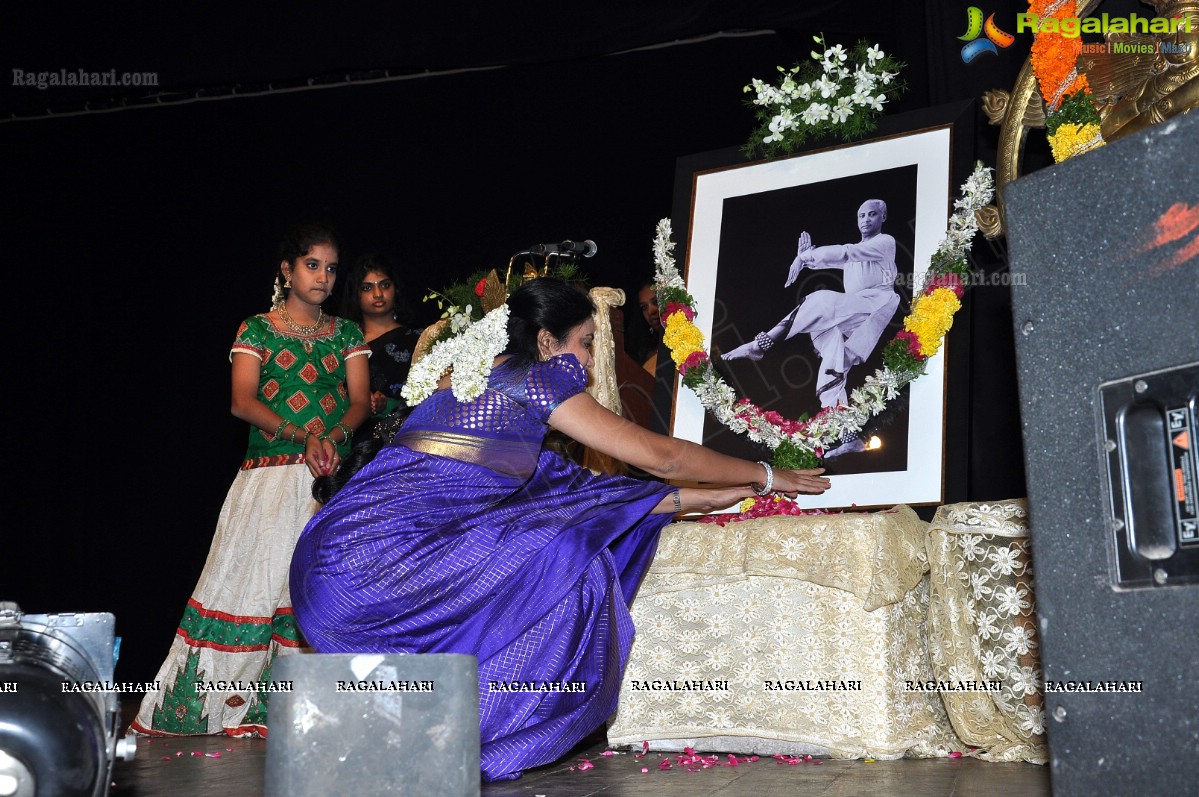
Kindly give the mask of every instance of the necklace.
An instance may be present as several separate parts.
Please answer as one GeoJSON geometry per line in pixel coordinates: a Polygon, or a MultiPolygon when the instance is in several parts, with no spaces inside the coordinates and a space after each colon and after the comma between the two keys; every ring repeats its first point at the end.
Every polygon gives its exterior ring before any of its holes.
{"type": "Polygon", "coordinates": [[[299,324],[292,319],[288,313],[284,303],[281,303],[278,308],[280,317],[286,326],[294,333],[307,336],[317,333],[324,324],[323,308],[318,308],[318,317],[315,323],[311,325],[305,325],[299,324]]]}

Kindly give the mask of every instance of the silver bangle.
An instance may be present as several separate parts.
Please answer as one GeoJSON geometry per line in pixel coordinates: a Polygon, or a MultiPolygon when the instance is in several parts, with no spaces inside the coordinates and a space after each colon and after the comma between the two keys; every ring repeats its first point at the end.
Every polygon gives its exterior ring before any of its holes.
{"type": "Polygon", "coordinates": [[[764,496],[772,492],[774,479],[774,475],[772,466],[768,462],[762,461],[757,462],[764,467],[766,472],[766,478],[761,489],[751,483],[751,488],[758,496],[764,496]]]}
{"type": "Polygon", "coordinates": [[[680,490],[676,489],[672,493],[674,508],[676,514],[682,511],[682,506],[680,490]]]}

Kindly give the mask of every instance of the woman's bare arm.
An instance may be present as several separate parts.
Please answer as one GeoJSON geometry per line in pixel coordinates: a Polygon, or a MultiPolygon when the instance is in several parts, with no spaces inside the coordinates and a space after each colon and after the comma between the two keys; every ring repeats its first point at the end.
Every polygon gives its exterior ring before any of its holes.
{"type": "MultiPolygon", "coordinates": [[[[637,425],[611,412],[599,404],[589,394],[580,393],[565,401],[554,410],[549,419],[550,426],[568,435],[583,445],[637,467],[663,479],[730,484],[763,483],[766,477],[762,464],[725,455],[691,442],[658,434],[637,425]]],[[[774,491],[786,493],[820,493],[829,487],[828,479],[819,476],[823,469],[810,471],[780,470],[774,473],[774,491]]]]}

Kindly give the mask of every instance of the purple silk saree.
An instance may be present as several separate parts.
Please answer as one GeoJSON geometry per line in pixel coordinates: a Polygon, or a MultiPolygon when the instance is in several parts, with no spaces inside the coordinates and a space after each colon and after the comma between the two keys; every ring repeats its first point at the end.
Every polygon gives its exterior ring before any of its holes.
{"type": "Polygon", "coordinates": [[[461,404],[445,389],[417,406],[398,435],[313,518],[299,539],[292,562],[291,595],[304,638],[319,652],[459,653],[478,657],[482,770],[489,780],[517,777],[521,770],[554,761],[603,723],[616,708],[620,679],[634,634],[627,606],[653,557],[659,531],[671,516],[648,514],[673,488],[665,484],[594,474],[541,447],[551,411],[585,386],[586,372],[573,356],[564,355],[522,370],[498,366],[483,397],[461,404]]]}

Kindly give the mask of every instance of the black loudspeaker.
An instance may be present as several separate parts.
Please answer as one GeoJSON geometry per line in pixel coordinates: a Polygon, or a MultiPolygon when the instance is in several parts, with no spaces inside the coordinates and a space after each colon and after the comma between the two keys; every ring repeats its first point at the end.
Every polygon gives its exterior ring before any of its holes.
{"type": "Polygon", "coordinates": [[[273,666],[270,715],[265,784],[265,797],[326,797],[333,794],[365,797],[478,797],[480,791],[480,742],[477,663],[473,656],[446,654],[303,654],[279,658],[273,666]]]}
{"type": "Polygon", "coordinates": [[[1199,515],[1197,511],[1196,406],[1199,389],[1199,111],[1013,182],[1004,194],[1012,277],[1012,300],[1044,682],[1045,712],[1054,796],[1199,794],[1199,515]]]}

